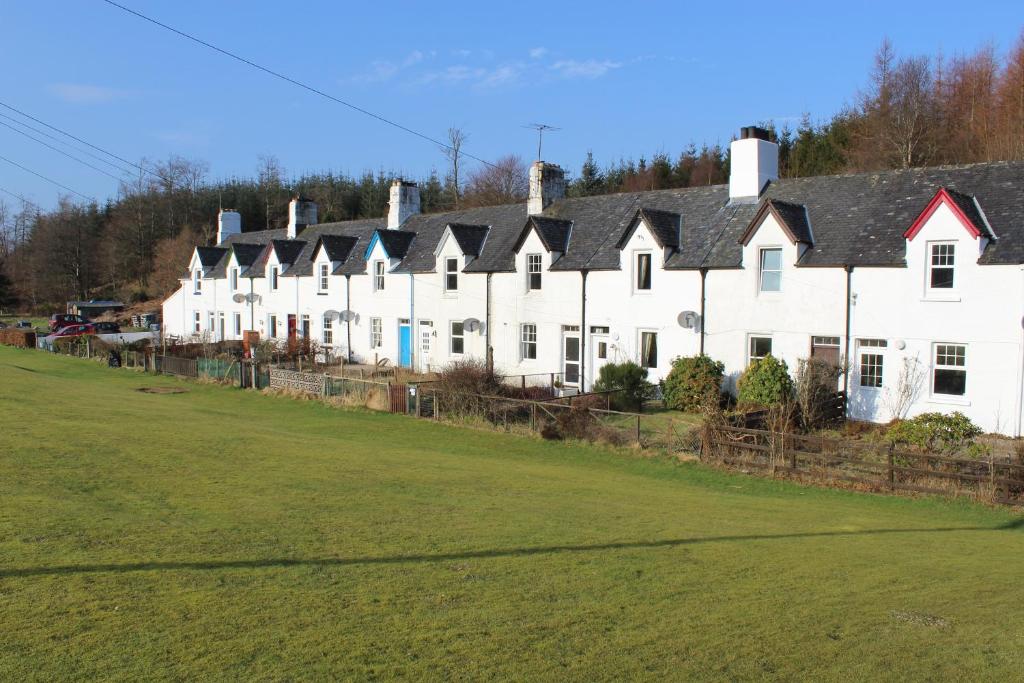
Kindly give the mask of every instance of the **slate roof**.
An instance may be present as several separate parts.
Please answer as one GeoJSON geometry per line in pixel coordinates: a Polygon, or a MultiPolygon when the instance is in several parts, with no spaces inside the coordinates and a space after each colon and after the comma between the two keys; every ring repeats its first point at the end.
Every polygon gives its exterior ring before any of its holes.
{"type": "Polygon", "coordinates": [[[357,236],[347,235],[323,234],[318,239],[317,243],[314,247],[312,254],[314,257],[317,252],[318,248],[322,246],[329,260],[340,264],[346,260],[358,240],[357,236]]]}
{"type": "Polygon", "coordinates": [[[663,248],[679,248],[682,218],[678,213],[646,208],[639,208],[634,216],[627,229],[617,243],[617,247],[621,249],[625,246],[642,219],[648,225],[658,245],[663,248]]]}
{"type": "Polygon", "coordinates": [[[739,240],[741,245],[746,245],[760,226],[766,215],[770,214],[774,215],[780,226],[793,242],[798,242],[810,245],[814,242],[806,206],[775,199],[766,199],[762,204],[739,240]]]}
{"type": "Polygon", "coordinates": [[[220,247],[198,246],[196,250],[200,263],[204,269],[212,268],[216,266],[223,256],[227,253],[227,249],[220,247]]]}
{"type": "Polygon", "coordinates": [[[949,195],[972,224],[983,234],[991,238],[995,237],[984,215],[979,209],[979,205],[973,195],[968,195],[950,188],[944,188],[949,195]]]}
{"type": "MultiPolygon", "coordinates": [[[[800,266],[904,266],[905,244],[903,234],[941,188],[946,188],[962,210],[981,227],[987,223],[998,238],[989,242],[979,262],[986,264],[1024,264],[1024,162],[996,162],[979,164],[778,180],[769,184],[760,202],[729,202],[727,185],[570,198],[554,202],[541,216],[527,217],[526,202],[411,216],[400,230],[385,230],[385,218],[310,225],[294,243],[302,245],[286,275],[311,275],[313,252],[322,235],[341,235],[355,238],[345,260],[334,272],[341,274],[366,274],[365,251],[374,233],[380,234],[390,255],[405,254],[394,272],[415,273],[436,272],[435,251],[447,226],[468,226],[462,237],[487,235],[478,246],[479,256],[466,267],[465,272],[502,272],[513,270],[515,246],[526,230],[535,227],[549,249],[563,252],[551,270],[599,270],[620,268],[619,241],[638,215],[646,215],[654,231],[671,246],[669,229],[678,215],[682,228],[677,247],[665,262],[669,269],[739,268],[742,250],[739,240],[767,199],[794,232],[813,243],[802,255],[800,266]]],[[[284,230],[248,232],[230,236],[221,247],[235,243],[264,244],[284,238],[284,230]]]]}
{"type": "Polygon", "coordinates": [[[452,223],[447,226],[463,254],[475,258],[479,256],[490,229],[487,225],[473,225],[458,223],[452,223]]]}

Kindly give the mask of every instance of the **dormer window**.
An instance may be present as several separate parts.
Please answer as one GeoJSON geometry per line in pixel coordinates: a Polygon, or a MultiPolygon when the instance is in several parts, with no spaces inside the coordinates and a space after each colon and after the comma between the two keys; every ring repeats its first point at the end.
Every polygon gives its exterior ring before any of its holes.
{"type": "Polygon", "coordinates": [[[445,258],[445,291],[453,292],[458,290],[458,258],[445,258]]]}
{"type": "Polygon", "coordinates": [[[197,269],[193,273],[193,290],[194,294],[201,294],[202,290],[202,281],[201,279],[202,275],[201,270],[197,269]]]}
{"type": "Polygon", "coordinates": [[[955,266],[955,244],[950,242],[929,243],[928,284],[930,289],[950,290],[954,288],[955,280],[954,276],[955,266]]]}
{"type": "Polygon", "coordinates": [[[374,281],[374,291],[383,291],[385,286],[385,264],[383,260],[378,260],[373,263],[374,281]]]}
{"type": "Polygon", "coordinates": [[[329,283],[329,268],[328,264],[319,264],[318,292],[325,293],[328,291],[329,283]]]}
{"type": "Polygon", "coordinates": [[[652,286],[652,254],[649,252],[638,252],[635,256],[635,291],[647,292],[651,290],[652,286]]]}
{"type": "Polygon", "coordinates": [[[270,270],[270,291],[277,291],[279,286],[279,267],[273,266],[270,270]]]}
{"type": "Polygon", "coordinates": [[[236,291],[238,289],[239,279],[239,270],[236,266],[230,269],[230,286],[232,291],[236,291]]]}
{"type": "Polygon", "coordinates": [[[762,248],[759,252],[759,291],[768,293],[781,291],[782,264],[782,248],[762,248]]]}
{"type": "Polygon", "coordinates": [[[540,290],[542,286],[542,258],[541,254],[527,254],[527,286],[528,290],[540,290]]]}

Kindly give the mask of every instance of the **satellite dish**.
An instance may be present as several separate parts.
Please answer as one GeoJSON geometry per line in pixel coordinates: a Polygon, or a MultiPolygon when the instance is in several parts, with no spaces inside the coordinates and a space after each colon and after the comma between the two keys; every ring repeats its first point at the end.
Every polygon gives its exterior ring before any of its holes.
{"type": "Polygon", "coordinates": [[[906,348],[906,345],[905,341],[901,339],[897,339],[896,341],[895,339],[895,345],[897,349],[902,350],[906,348]]]}
{"type": "Polygon", "coordinates": [[[350,322],[356,319],[356,313],[350,310],[345,310],[338,313],[339,319],[343,322],[350,322]]]}
{"type": "Polygon", "coordinates": [[[237,293],[233,295],[232,300],[236,303],[242,303],[246,301],[246,295],[241,293],[237,293]]]}
{"type": "Polygon", "coordinates": [[[340,312],[332,309],[324,310],[323,317],[328,318],[340,318],[341,314],[340,312]]]}
{"type": "Polygon", "coordinates": [[[480,330],[481,324],[479,320],[475,318],[468,318],[463,321],[463,327],[464,331],[469,332],[476,332],[480,330]]]}
{"type": "Polygon", "coordinates": [[[261,301],[261,295],[253,294],[255,293],[251,293],[246,295],[245,294],[245,298],[248,303],[259,302],[261,301]]]}
{"type": "Polygon", "coordinates": [[[677,321],[680,326],[685,329],[697,329],[699,319],[699,315],[693,311],[683,311],[677,316],[677,321]]]}

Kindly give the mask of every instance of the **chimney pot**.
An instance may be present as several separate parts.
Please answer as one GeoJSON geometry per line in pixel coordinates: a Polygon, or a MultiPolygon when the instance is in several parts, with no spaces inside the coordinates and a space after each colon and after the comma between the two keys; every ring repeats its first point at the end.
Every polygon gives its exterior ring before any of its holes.
{"type": "Polygon", "coordinates": [[[529,184],[528,215],[535,215],[540,214],[554,202],[563,199],[565,195],[565,174],[563,169],[557,165],[541,161],[536,161],[531,165],[529,173],[529,184]]]}
{"type": "Polygon", "coordinates": [[[769,140],[768,130],[755,126],[740,128],[740,139],[732,141],[730,148],[730,165],[729,194],[730,200],[745,199],[756,200],[769,182],[778,179],[778,145],[769,140]]]}
{"type": "Polygon", "coordinates": [[[390,189],[390,196],[387,229],[400,229],[409,217],[420,213],[420,197],[418,185],[414,182],[398,178],[392,181],[390,189]]]}
{"type": "Polygon", "coordinates": [[[317,224],[318,220],[317,214],[318,210],[317,204],[313,201],[298,194],[296,194],[289,203],[289,220],[287,230],[287,239],[295,239],[307,226],[317,224]]]}

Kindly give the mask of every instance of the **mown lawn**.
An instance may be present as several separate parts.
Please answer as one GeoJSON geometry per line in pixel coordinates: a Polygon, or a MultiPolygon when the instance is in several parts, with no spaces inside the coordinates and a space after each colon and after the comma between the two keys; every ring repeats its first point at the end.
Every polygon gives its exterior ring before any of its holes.
{"type": "Polygon", "coordinates": [[[902,499],[799,487],[603,450],[470,430],[114,370],[84,361],[0,347],[0,680],[238,680],[414,678],[592,680],[607,679],[1020,680],[1024,660],[1024,526],[1012,512],[953,502],[902,499]],[[180,394],[139,393],[139,387],[183,388],[180,394]]]}

